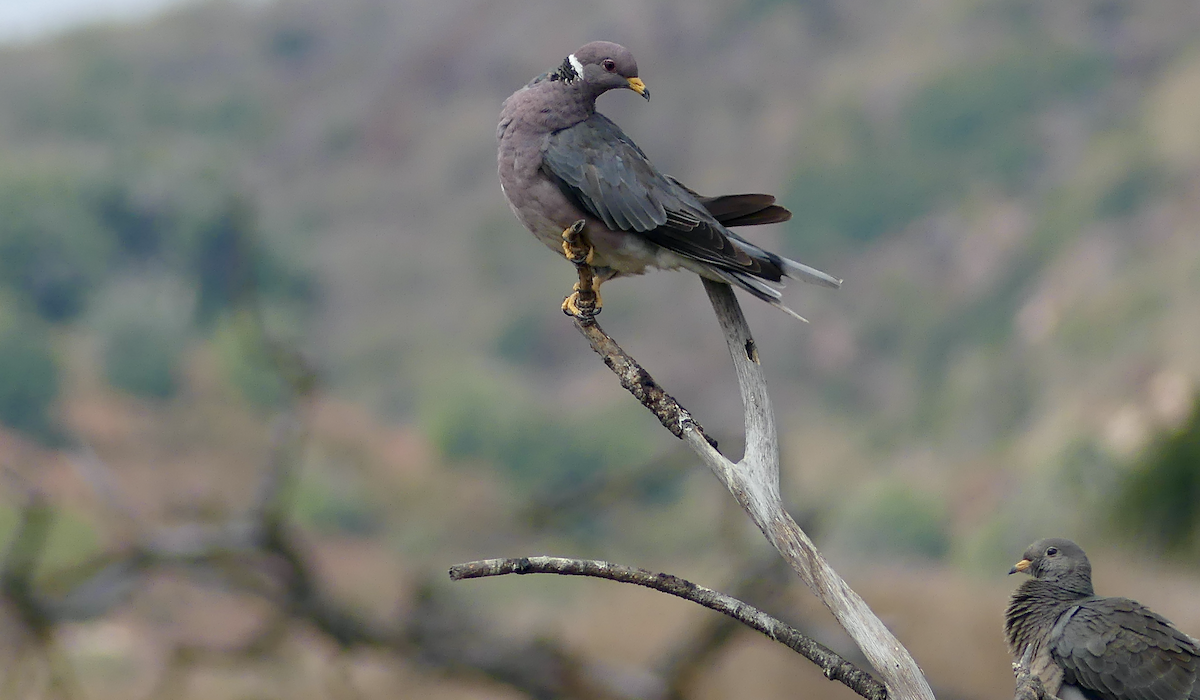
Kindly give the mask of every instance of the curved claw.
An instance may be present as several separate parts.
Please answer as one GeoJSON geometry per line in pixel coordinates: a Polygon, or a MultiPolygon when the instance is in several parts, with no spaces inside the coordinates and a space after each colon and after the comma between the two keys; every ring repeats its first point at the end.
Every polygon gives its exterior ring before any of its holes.
{"type": "Polygon", "coordinates": [[[602,310],[602,301],[598,289],[594,288],[590,294],[585,293],[581,296],[580,285],[576,282],[573,292],[564,299],[561,307],[564,314],[579,318],[589,318],[599,314],[602,310]],[[586,299],[589,295],[592,299],[586,299]]]}
{"type": "Polygon", "coordinates": [[[577,265],[586,263],[590,265],[593,259],[593,251],[583,234],[587,220],[579,219],[562,232],[563,243],[562,248],[566,258],[577,265]]]}
{"type": "Polygon", "coordinates": [[[578,305],[579,300],[579,296],[578,292],[574,292],[567,296],[562,303],[562,310],[566,315],[578,317],[584,316],[578,305]]]}

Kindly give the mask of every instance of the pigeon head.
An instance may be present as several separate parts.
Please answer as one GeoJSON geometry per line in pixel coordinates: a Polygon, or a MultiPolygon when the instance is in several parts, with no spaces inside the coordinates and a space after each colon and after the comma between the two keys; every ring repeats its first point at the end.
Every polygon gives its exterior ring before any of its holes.
{"type": "Polygon", "coordinates": [[[1074,588],[1082,586],[1091,589],[1091,566],[1083,550],[1072,541],[1062,538],[1046,538],[1033,543],[1025,552],[1022,559],[1013,566],[1009,574],[1020,572],[1026,573],[1039,580],[1059,583],[1074,588]]]}
{"type": "Polygon", "coordinates": [[[633,90],[649,101],[649,90],[639,78],[637,64],[629,50],[616,43],[604,41],[595,41],[585,45],[567,57],[559,70],[559,75],[568,81],[581,80],[590,90],[593,96],[597,96],[611,89],[623,88],[633,90]]]}

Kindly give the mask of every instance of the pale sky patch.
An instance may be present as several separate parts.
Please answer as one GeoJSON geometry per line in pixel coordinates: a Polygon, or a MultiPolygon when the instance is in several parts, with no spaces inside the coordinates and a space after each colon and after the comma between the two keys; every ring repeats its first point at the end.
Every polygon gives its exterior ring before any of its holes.
{"type": "Polygon", "coordinates": [[[181,4],[188,0],[0,0],[0,42],[29,41],[95,22],[132,21],[151,15],[173,5],[181,4]]]}

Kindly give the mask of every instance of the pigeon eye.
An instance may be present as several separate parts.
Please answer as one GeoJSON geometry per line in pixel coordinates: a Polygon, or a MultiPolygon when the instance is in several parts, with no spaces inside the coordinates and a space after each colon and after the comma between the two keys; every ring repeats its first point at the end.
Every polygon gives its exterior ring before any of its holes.
{"type": "Polygon", "coordinates": [[[611,59],[603,59],[602,65],[606,71],[611,72],[615,70],[616,66],[615,61],[611,59]]]}
{"type": "Polygon", "coordinates": [[[1059,550],[1055,547],[1049,547],[1046,551],[1046,556],[1053,556],[1057,555],[1059,550]]]}

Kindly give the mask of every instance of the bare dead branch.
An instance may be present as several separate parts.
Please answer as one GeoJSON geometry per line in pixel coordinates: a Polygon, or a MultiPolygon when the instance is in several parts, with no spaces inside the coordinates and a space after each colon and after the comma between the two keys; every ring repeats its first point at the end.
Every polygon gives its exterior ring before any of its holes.
{"type": "Polygon", "coordinates": [[[512,574],[543,573],[593,577],[639,585],[682,598],[729,616],[787,646],[819,666],[827,678],[841,682],[868,700],[882,700],[887,696],[884,687],[868,674],[849,663],[832,651],[779,620],[737,599],[678,577],[594,560],[584,560],[542,556],[510,559],[494,559],[471,562],[450,567],[450,579],[457,580],[512,574]]]}
{"type": "Polygon", "coordinates": [[[1012,665],[1016,682],[1014,694],[1014,700],[1059,700],[1047,692],[1039,676],[1033,673],[1031,669],[1033,646],[1028,644],[1020,660],[1012,665]]]}
{"type": "Polygon", "coordinates": [[[88,485],[110,511],[118,517],[124,527],[132,527],[138,520],[136,510],[121,492],[119,482],[111,470],[90,445],[84,444],[81,450],[69,460],[70,466],[88,485]]]}
{"type": "Polygon", "coordinates": [[[703,433],[703,429],[692,421],[690,414],[675,399],[665,392],[645,370],[599,327],[595,320],[595,294],[592,288],[592,269],[586,262],[590,248],[581,233],[583,227],[573,227],[564,238],[579,272],[579,287],[581,316],[575,317],[576,326],[607,365],[618,377],[622,386],[632,394],[658,418],[661,424],[677,437],[683,438],[684,426],[690,424],[715,450],[717,442],[703,433]]]}
{"type": "Polygon", "coordinates": [[[31,488],[17,527],[0,567],[0,595],[9,603],[22,630],[31,640],[44,661],[48,676],[47,690],[54,696],[67,700],[78,695],[77,688],[71,668],[55,642],[54,618],[33,586],[33,579],[46,544],[53,518],[51,509],[40,492],[31,488]]]}
{"type": "Polygon", "coordinates": [[[307,399],[302,398],[297,401],[298,405],[278,416],[272,426],[271,447],[267,464],[250,512],[254,520],[264,523],[281,521],[285,516],[295,476],[293,466],[299,458],[306,435],[306,422],[302,414],[309,409],[307,399]]]}
{"type": "MultiPolygon", "coordinates": [[[[627,389],[645,405],[671,433],[684,440],[712,470],[781,555],[847,631],[883,679],[892,697],[916,700],[933,700],[933,692],[915,660],[863,601],[826,562],[820,552],[785,510],[779,488],[779,450],[774,418],[757,349],[733,291],[727,284],[702,280],[723,332],[734,364],[745,412],[746,444],[743,460],[735,463],[723,456],[690,413],[685,410],[600,328],[586,303],[580,307],[581,313],[573,317],[575,325],[627,389]]],[[[577,265],[581,284],[593,274],[587,263],[587,241],[580,235],[581,227],[576,226],[564,234],[570,259],[577,265]]]]}
{"type": "Polygon", "coordinates": [[[243,641],[223,648],[182,641],[167,653],[167,663],[151,697],[170,697],[181,694],[195,665],[255,662],[280,654],[294,626],[302,625],[333,641],[344,655],[333,661],[341,675],[337,689],[348,697],[356,694],[343,664],[352,649],[367,647],[415,659],[439,674],[493,679],[537,699],[616,700],[661,698],[661,682],[650,674],[595,666],[554,639],[513,640],[494,631],[459,602],[423,589],[402,619],[384,620],[355,610],[331,596],[304,535],[290,523],[291,501],[320,377],[303,354],[270,338],[247,265],[239,263],[241,274],[235,296],[235,322],[251,324],[245,340],[264,352],[287,387],[286,405],[273,426],[270,451],[251,504],[245,511],[222,521],[146,527],[122,491],[121,482],[95,452],[85,445],[72,459],[72,465],[97,498],[129,528],[128,541],[87,562],[67,567],[49,577],[32,577],[45,548],[52,512],[40,494],[17,472],[0,464],[0,479],[8,479],[28,500],[10,544],[0,558],[0,604],[13,611],[20,634],[13,674],[0,666],[0,697],[75,696],[70,664],[53,643],[57,624],[95,619],[112,612],[151,572],[169,569],[200,585],[214,585],[225,592],[256,596],[269,603],[269,612],[243,641]]]}
{"type": "Polygon", "coordinates": [[[704,285],[723,330],[736,371],[746,415],[746,451],[742,460],[735,465],[697,436],[685,431],[685,440],[710,467],[776,549],[831,612],[883,678],[892,697],[933,700],[933,693],[915,660],[865,603],[828,564],[812,542],[786,511],[779,490],[779,451],[772,410],[757,352],[747,324],[731,288],[727,285],[704,280],[704,285]]]}
{"type": "Polygon", "coordinates": [[[32,579],[44,550],[52,521],[52,513],[43,496],[34,490],[22,510],[19,522],[0,566],[0,593],[10,602],[22,624],[39,640],[46,640],[52,632],[51,622],[37,597],[33,586],[32,579]]]}

